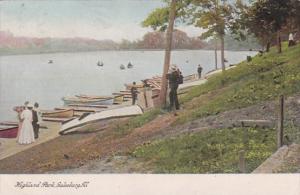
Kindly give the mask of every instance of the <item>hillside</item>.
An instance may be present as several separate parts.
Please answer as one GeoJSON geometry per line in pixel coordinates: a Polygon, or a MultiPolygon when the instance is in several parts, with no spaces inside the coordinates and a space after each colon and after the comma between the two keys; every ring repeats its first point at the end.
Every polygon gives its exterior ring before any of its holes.
{"type": "MultiPolygon", "coordinates": [[[[202,128],[205,130],[197,133],[187,133],[176,137],[163,139],[138,148],[131,155],[150,163],[151,169],[155,172],[182,173],[234,173],[238,172],[239,153],[242,149],[245,153],[246,169],[247,173],[252,171],[276,150],[276,132],[274,128],[276,124],[278,102],[276,101],[280,94],[286,95],[285,144],[289,144],[292,142],[300,143],[300,121],[299,117],[300,103],[300,99],[299,95],[300,89],[300,46],[287,49],[286,45],[283,54],[277,54],[274,49],[269,53],[262,56],[256,56],[252,62],[243,62],[233,69],[229,70],[223,75],[221,74],[209,79],[207,83],[201,86],[195,87],[181,97],[181,101],[184,105],[184,109],[180,113],[173,125],[175,127],[183,123],[187,128],[198,130],[202,128]],[[264,129],[254,127],[244,128],[231,126],[239,119],[267,119],[273,121],[273,127],[264,129]],[[205,131],[208,126],[216,126],[208,131],[205,131]]],[[[292,166],[296,166],[300,162],[295,162],[292,166]]],[[[288,170],[298,170],[294,168],[288,170]]]]}
{"type": "MultiPolygon", "coordinates": [[[[134,118],[115,121],[111,121],[105,130],[98,132],[86,134],[75,134],[62,136],[43,144],[0,161],[0,169],[2,173],[108,173],[228,173],[251,172],[276,151],[276,125],[279,95],[283,94],[286,98],[285,109],[285,122],[284,126],[285,144],[300,143],[300,45],[288,49],[285,42],[282,54],[277,54],[274,47],[270,53],[259,56],[255,56],[251,62],[242,62],[235,68],[228,70],[223,74],[219,74],[212,77],[205,84],[191,88],[186,91],[182,91],[180,98],[182,109],[176,114],[158,109],[154,109],[134,118]],[[263,127],[254,126],[246,127],[239,125],[238,120],[263,119],[271,121],[271,125],[263,127]],[[238,164],[242,156],[245,160],[245,167],[242,172],[238,164]]],[[[284,172],[299,172],[299,157],[289,163],[284,172]]]]}

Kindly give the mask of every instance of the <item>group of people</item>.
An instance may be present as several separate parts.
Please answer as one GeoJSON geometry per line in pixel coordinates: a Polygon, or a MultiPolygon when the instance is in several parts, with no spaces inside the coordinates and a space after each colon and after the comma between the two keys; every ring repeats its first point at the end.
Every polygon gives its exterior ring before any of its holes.
{"type": "Polygon", "coordinates": [[[34,142],[39,136],[39,131],[41,119],[40,118],[39,104],[37,103],[33,104],[35,105],[30,104],[27,100],[27,102],[25,102],[24,106],[19,107],[15,107],[14,109],[18,114],[19,124],[19,128],[18,132],[17,141],[20,144],[29,144],[34,142]]]}

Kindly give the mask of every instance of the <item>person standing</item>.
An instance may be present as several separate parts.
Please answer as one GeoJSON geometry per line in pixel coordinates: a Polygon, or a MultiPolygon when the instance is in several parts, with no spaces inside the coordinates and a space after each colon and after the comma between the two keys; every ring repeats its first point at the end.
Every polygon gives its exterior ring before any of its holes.
{"type": "Polygon", "coordinates": [[[21,128],[19,133],[18,142],[20,144],[29,144],[34,142],[35,141],[34,137],[34,133],[32,123],[32,110],[33,106],[30,104],[28,104],[25,108],[25,110],[21,112],[20,118],[22,122],[21,128]]]}
{"type": "Polygon", "coordinates": [[[200,80],[202,72],[203,69],[201,65],[199,63],[197,71],[198,73],[198,77],[200,80]]]}
{"type": "Polygon", "coordinates": [[[137,97],[138,91],[136,86],[136,82],[133,82],[133,84],[131,88],[132,101],[132,105],[135,105],[136,99],[137,101],[137,97]]]}
{"type": "Polygon", "coordinates": [[[179,101],[178,100],[177,91],[179,84],[180,77],[179,72],[176,66],[177,65],[173,65],[170,70],[168,74],[167,73],[167,78],[169,81],[169,86],[170,90],[169,94],[170,106],[170,110],[173,110],[175,104],[175,109],[178,110],[180,109],[179,101]]]}
{"type": "Polygon", "coordinates": [[[291,34],[290,32],[289,37],[288,47],[290,47],[296,44],[294,42],[294,37],[292,32],[291,34]]]}
{"type": "Polygon", "coordinates": [[[32,124],[34,132],[34,137],[36,140],[39,136],[40,121],[39,110],[39,104],[37,102],[34,104],[34,108],[32,110],[32,124]]]}

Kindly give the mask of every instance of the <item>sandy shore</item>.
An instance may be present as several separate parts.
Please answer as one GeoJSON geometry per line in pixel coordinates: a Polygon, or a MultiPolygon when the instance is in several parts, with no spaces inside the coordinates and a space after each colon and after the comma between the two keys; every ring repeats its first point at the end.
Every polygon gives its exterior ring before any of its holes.
{"type": "Polygon", "coordinates": [[[34,143],[26,145],[21,145],[17,143],[17,139],[15,138],[12,139],[0,138],[0,144],[1,142],[0,151],[0,160],[16,154],[23,151],[31,148],[42,143],[46,142],[59,136],[58,132],[59,132],[61,125],[60,123],[48,122],[43,122],[43,126],[47,127],[45,128],[40,129],[39,137],[34,143]]]}

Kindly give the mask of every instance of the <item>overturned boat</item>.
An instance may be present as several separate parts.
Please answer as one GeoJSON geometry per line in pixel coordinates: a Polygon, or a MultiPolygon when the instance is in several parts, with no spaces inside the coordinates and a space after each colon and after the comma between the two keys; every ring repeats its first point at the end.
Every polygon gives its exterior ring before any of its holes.
{"type": "Polygon", "coordinates": [[[105,110],[100,112],[92,113],[87,113],[80,117],[81,118],[76,118],[63,124],[59,133],[61,135],[69,133],[76,130],[77,128],[104,120],[119,118],[130,117],[139,115],[143,114],[143,111],[140,106],[136,105],[132,105],[134,106],[127,106],[113,109],[109,110],[105,110]]]}

